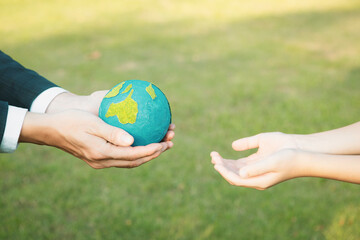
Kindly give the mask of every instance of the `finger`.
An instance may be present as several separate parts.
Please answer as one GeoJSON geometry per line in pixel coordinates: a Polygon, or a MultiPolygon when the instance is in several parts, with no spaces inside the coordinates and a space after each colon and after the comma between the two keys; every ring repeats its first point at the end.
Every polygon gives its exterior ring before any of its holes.
{"type": "Polygon", "coordinates": [[[169,130],[166,134],[162,141],[171,141],[174,137],[175,136],[175,132],[171,130],[169,130]]]}
{"type": "Polygon", "coordinates": [[[175,135],[174,128],[175,130],[175,123],[174,125],[173,123],[169,125],[168,131],[162,141],[168,141],[172,140],[175,135]]]}
{"type": "Polygon", "coordinates": [[[146,146],[126,147],[121,147],[113,145],[109,143],[107,143],[107,147],[101,150],[102,152],[103,153],[107,155],[109,159],[118,160],[132,161],[145,157],[152,155],[156,152],[158,151],[162,151],[164,147],[162,144],[158,143],[151,144],[146,146]]]}
{"type": "Polygon", "coordinates": [[[108,167],[127,168],[132,168],[137,167],[159,156],[162,152],[161,150],[160,150],[149,156],[145,157],[132,161],[113,160],[109,160],[104,163],[104,166],[108,168],[108,167]]]}
{"type": "Polygon", "coordinates": [[[239,180],[239,186],[257,189],[258,190],[263,190],[268,188],[282,181],[279,178],[277,173],[267,173],[262,175],[246,179],[243,179],[239,180]]]}
{"type": "Polygon", "coordinates": [[[128,133],[122,129],[109,125],[102,121],[99,121],[95,130],[95,135],[106,140],[114,145],[126,147],[131,145],[134,142],[134,138],[128,133]]]}
{"type": "Polygon", "coordinates": [[[212,162],[214,164],[223,164],[222,159],[223,159],[219,153],[214,151],[213,152],[212,151],[210,155],[212,159],[211,163],[212,162]]]}
{"type": "Polygon", "coordinates": [[[171,145],[172,147],[172,142],[171,141],[168,141],[164,142],[160,142],[159,144],[162,146],[161,151],[162,152],[164,152],[170,148],[171,145]]]}
{"type": "Polygon", "coordinates": [[[104,161],[106,165],[106,167],[118,167],[131,168],[136,167],[159,156],[162,152],[164,152],[171,147],[172,143],[170,142],[163,142],[165,143],[155,144],[151,144],[158,147],[160,144],[160,148],[156,148],[157,150],[152,154],[145,157],[139,158],[140,159],[135,159],[131,161],[123,160],[110,160],[104,161]]]}
{"type": "Polygon", "coordinates": [[[168,144],[169,148],[167,149],[171,149],[174,145],[174,143],[170,141],[168,141],[168,144]]]}
{"type": "Polygon", "coordinates": [[[274,167],[274,162],[269,159],[264,159],[264,160],[251,164],[248,165],[240,169],[239,173],[240,177],[244,178],[248,178],[257,176],[262,175],[267,173],[272,172],[275,170],[274,167]]]}
{"type": "Polygon", "coordinates": [[[259,135],[255,135],[255,136],[248,137],[236,140],[232,144],[233,149],[237,151],[242,151],[250,149],[257,148],[259,147],[259,135]]]}
{"type": "Polygon", "coordinates": [[[245,179],[241,178],[236,174],[233,172],[228,170],[225,166],[221,165],[215,165],[214,167],[223,177],[228,182],[233,185],[245,187],[254,188],[259,190],[263,190],[280,182],[278,178],[275,173],[270,173],[266,174],[256,177],[245,179]]]}
{"type": "Polygon", "coordinates": [[[215,170],[219,172],[225,180],[229,182],[230,184],[235,185],[239,185],[240,181],[241,181],[240,177],[233,172],[226,168],[224,165],[220,164],[215,164],[214,166],[215,170]]]}
{"type": "Polygon", "coordinates": [[[174,142],[169,141],[167,141],[163,143],[166,143],[167,147],[166,148],[163,152],[164,152],[172,148],[174,144],[172,143],[174,142]]]}
{"type": "Polygon", "coordinates": [[[237,174],[239,170],[239,168],[244,166],[245,164],[239,161],[240,160],[224,159],[219,153],[215,152],[213,152],[210,154],[212,158],[212,163],[215,164],[219,164],[223,165],[228,169],[236,173],[237,174]]]}

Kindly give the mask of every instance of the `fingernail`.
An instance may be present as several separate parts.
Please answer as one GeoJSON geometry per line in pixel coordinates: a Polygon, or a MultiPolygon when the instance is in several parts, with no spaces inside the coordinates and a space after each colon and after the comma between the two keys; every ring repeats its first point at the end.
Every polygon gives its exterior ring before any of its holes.
{"type": "Polygon", "coordinates": [[[121,140],[126,144],[131,144],[133,142],[133,138],[130,136],[125,134],[121,136],[121,140]]]}
{"type": "Polygon", "coordinates": [[[248,174],[246,170],[242,169],[242,171],[241,169],[239,173],[240,177],[244,178],[248,177],[248,174]]]}

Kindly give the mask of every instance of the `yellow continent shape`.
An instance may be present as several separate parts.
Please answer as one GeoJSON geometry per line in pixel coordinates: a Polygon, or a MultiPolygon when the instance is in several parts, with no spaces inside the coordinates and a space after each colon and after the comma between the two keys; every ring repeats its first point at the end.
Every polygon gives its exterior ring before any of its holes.
{"type": "Polygon", "coordinates": [[[117,117],[120,123],[125,124],[129,123],[133,125],[136,121],[137,116],[138,112],[138,106],[137,102],[133,99],[131,97],[133,93],[133,88],[130,93],[126,99],[121,102],[117,103],[111,103],[109,108],[105,116],[106,117],[118,116],[117,117]]]}
{"type": "Polygon", "coordinates": [[[122,82],[122,83],[118,85],[118,86],[114,88],[108,93],[106,95],[104,98],[110,98],[115,96],[119,94],[119,92],[124,84],[126,82],[122,82]]]}
{"type": "Polygon", "coordinates": [[[129,92],[132,87],[132,84],[129,84],[126,88],[122,93],[123,94],[129,92]]]}
{"type": "Polygon", "coordinates": [[[153,88],[152,89],[152,84],[150,84],[147,88],[146,86],[146,90],[153,100],[157,97],[153,88]]]}

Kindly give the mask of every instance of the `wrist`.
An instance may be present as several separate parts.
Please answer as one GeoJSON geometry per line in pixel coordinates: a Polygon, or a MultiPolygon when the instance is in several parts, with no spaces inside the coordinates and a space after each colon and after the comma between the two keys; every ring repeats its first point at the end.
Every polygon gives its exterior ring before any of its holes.
{"type": "Polygon", "coordinates": [[[306,161],[305,160],[306,152],[298,149],[287,149],[284,151],[288,154],[285,159],[286,159],[287,163],[289,160],[290,165],[288,165],[288,169],[286,171],[288,176],[286,177],[289,179],[294,178],[301,177],[305,176],[307,169],[306,161]]]}
{"type": "Polygon", "coordinates": [[[296,161],[297,177],[304,177],[311,176],[312,174],[311,164],[313,159],[312,157],[312,153],[307,152],[302,150],[298,150],[296,154],[295,161],[296,161]]]}
{"type": "Polygon", "coordinates": [[[315,138],[310,136],[310,135],[297,134],[293,134],[291,135],[294,141],[297,148],[298,149],[302,151],[314,151],[314,146],[316,142],[316,140],[315,138]]]}
{"type": "Polygon", "coordinates": [[[62,111],[66,109],[71,106],[71,103],[76,96],[75,94],[68,92],[64,92],[66,93],[62,93],[55,97],[50,103],[47,109],[46,108],[46,113],[54,113],[62,111]]]}
{"type": "Polygon", "coordinates": [[[27,112],[25,116],[22,128],[20,134],[19,138],[19,142],[25,142],[38,144],[43,145],[47,145],[47,141],[52,134],[53,130],[51,126],[51,121],[52,123],[51,117],[47,114],[43,114],[37,113],[27,112]]]}
{"type": "Polygon", "coordinates": [[[321,175],[325,172],[322,170],[324,170],[326,162],[322,161],[322,156],[324,156],[327,154],[312,152],[305,151],[301,151],[298,155],[299,168],[299,172],[301,177],[325,177],[321,175]]]}

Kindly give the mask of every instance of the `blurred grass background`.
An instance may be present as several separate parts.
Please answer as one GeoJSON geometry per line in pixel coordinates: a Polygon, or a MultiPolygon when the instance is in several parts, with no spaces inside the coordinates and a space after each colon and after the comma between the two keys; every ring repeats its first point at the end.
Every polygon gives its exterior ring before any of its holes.
{"type": "Polygon", "coordinates": [[[288,181],[265,191],[260,191],[230,186],[213,170],[208,154],[215,149],[231,159],[245,155],[231,151],[231,142],[236,139],[261,132],[280,131],[291,133],[308,133],[326,130],[350,124],[360,120],[360,2],[351,0],[305,1],[286,0],[260,1],[241,0],[127,1],[0,0],[0,48],[27,67],[35,70],[57,84],[77,94],[88,94],[99,89],[108,89],[119,82],[129,79],[141,79],[153,82],[165,92],[172,106],[173,120],[177,125],[174,148],[146,165],[132,170],[122,169],[93,170],[81,161],[57,149],[25,144],[21,144],[14,154],[0,156],[0,239],[291,239],[360,239],[360,186],[331,180],[306,178],[288,181]]]}

